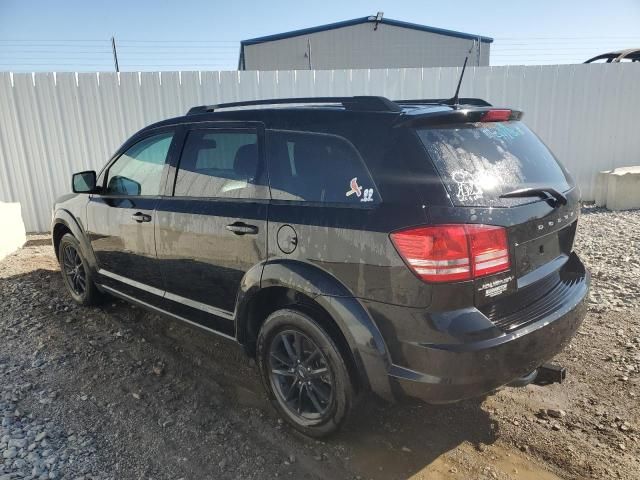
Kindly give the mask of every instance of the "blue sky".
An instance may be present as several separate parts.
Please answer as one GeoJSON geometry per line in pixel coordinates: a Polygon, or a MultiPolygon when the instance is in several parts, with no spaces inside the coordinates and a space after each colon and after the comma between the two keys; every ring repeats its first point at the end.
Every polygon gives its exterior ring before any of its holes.
{"type": "Polygon", "coordinates": [[[236,69],[239,40],[375,14],[380,9],[389,18],[489,36],[495,39],[491,52],[491,65],[522,64],[578,63],[607,50],[640,46],[640,0],[594,0],[478,1],[380,0],[373,2],[358,0],[291,1],[205,0],[109,0],[105,1],[73,0],[0,0],[0,71],[114,71],[110,40],[112,35],[116,37],[121,71],[147,70],[236,69]]]}

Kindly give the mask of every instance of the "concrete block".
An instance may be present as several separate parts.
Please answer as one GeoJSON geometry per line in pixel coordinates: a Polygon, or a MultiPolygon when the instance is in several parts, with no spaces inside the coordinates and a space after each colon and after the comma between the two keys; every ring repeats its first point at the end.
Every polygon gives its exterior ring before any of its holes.
{"type": "Polygon", "coordinates": [[[608,174],[606,201],[606,207],[611,210],[621,210],[636,209],[640,208],[640,166],[626,167],[617,168],[608,174]]]}
{"type": "Polygon", "coordinates": [[[0,202],[0,222],[2,230],[0,234],[0,260],[9,254],[22,247],[26,242],[26,236],[25,227],[21,213],[21,207],[19,203],[10,203],[0,202]]]}
{"type": "Polygon", "coordinates": [[[612,170],[607,170],[605,171],[601,171],[596,174],[596,179],[594,195],[595,197],[595,205],[601,207],[606,206],[606,202],[608,186],[609,174],[612,170]]]}

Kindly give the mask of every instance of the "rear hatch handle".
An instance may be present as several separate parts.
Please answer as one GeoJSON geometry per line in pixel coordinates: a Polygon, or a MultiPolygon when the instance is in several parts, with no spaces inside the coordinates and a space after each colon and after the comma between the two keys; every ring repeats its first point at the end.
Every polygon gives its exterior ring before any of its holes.
{"type": "Polygon", "coordinates": [[[531,197],[539,197],[549,202],[551,206],[555,207],[559,205],[567,205],[567,197],[562,193],[551,187],[528,187],[526,188],[517,189],[507,193],[500,195],[500,198],[508,198],[531,197]]]}

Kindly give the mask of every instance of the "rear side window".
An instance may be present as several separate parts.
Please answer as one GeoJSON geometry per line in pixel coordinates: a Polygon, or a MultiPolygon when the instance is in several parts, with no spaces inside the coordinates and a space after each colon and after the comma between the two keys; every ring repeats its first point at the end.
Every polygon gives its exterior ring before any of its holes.
{"type": "Polygon", "coordinates": [[[567,175],[546,146],[522,122],[513,121],[509,122],[492,122],[458,125],[441,128],[425,128],[416,130],[419,136],[442,178],[454,204],[462,206],[505,206],[533,201],[525,198],[500,199],[500,195],[521,188],[540,186],[551,187],[561,192],[567,191],[570,187],[567,175]]]}
{"type": "Polygon", "coordinates": [[[268,197],[266,190],[261,194],[256,191],[256,186],[260,184],[261,168],[258,146],[258,136],[255,131],[243,130],[229,131],[205,129],[189,131],[181,155],[175,183],[174,195],[205,198],[216,197],[239,198],[268,197]]]}
{"type": "Polygon", "coordinates": [[[368,171],[355,147],[344,138],[334,135],[305,132],[271,130],[267,132],[267,149],[269,161],[269,173],[272,199],[318,202],[343,203],[357,205],[379,202],[380,197],[368,171]]]}

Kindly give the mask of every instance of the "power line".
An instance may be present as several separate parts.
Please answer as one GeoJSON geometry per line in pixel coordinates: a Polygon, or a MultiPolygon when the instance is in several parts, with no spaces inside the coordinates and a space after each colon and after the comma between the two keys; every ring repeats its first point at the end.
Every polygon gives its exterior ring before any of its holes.
{"type": "Polygon", "coordinates": [[[49,39],[0,39],[0,42],[15,42],[19,43],[28,42],[40,42],[44,43],[55,42],[108,42],[108,39],[49,39]]]}
{"type": "Polygon", "coordinates": [[[55,50],[38,50],[28,51],[8,52],[4,52],[0,49],[0,56],[4,53],[15,54],[45,54],[50,53],[67,55],[82,54],[93,54],[112,53],[108,50],[92,51],[80,51],[66,52],[62,52],[55,50]]]}
{"type": "Polygon", "coordinates": [[[555,47],[551,46],[547,46],[519,47],[510,47],[512,46],[504,47],[496,46],[491,49],[492,52],[497,50],[504,51],[508,50],[511,51],[532,51],[536,50],[545,51],[559,51],[570,50],[574,51],[581,50],[586,50],[601,49],[601,47],[595,46],[569,46],[555,47]]]}
{"type": "MultiPolygon", "coordinates": [[[[220,40],[210,39],[212,40],[202,39],[198,40],[192,39],[147,39],[143,40],[123,39],[118,38],[118,42],[145,43],[153,42],[154,43],[160,42],[161,43],[165,42],[186,43],[192,42],[199,43],[227,43],[232,42],[239,43],[241,40],[220,40]]],[[[76,42],[109,42],[109,38],[102,39],[0,39],[0,42],[76,42]]]]}
{"type": "MultiPolygon", "coordinates": [[[[162,59],[166,59],[169,57],[176,57],[178,58],[186,56],[191,56],[193,60],[193,55],[199,56],[199,58],[220,58],[227,59],[233,57],[237,57],[237,52],[228,55],[222,54],[213,53],[209,54],[198,52],[154,52],[154,55],[162,59]]],[[[146,52],[120,52],[122,59],[131,56],[135,58],[141,56],[146,56],[150,55],[146,52]]]]}
{"type": "MultiPolygon", "coordinates": [[[[187,48],[197,49],[227,49],[231,50],[232,49],[236,51],[238,50],[239,46],[210,46],[194,45],[187,48]]],[[[135,48],[137,49],[146,48],[155,52],[156,48],[152,46],[147,46],[122,45],[118,48],[124,48],[126,49],[135,48]]],[[[165,45],[159,48],[164,49],[184,49],[188,47],[179,45],[165,45]]]]}
{"type": "Polygon", "coordinates": [[[640,36],[636,35],[629,35],[627,36],[587,36],[583,37],[569,36],[551,36],[531,37],[523,36],[501,37],[494,37],[493,36],[494,40],[501,39],[507,40],[508,39],[515,39],[520,40],[524,39],[531,40],[560,39],[596,39],[600,40],[607,39],[615,39],[636,38],[640,38],[640,36]]]}
{"type": "Polygon", "coordinates": [[[98,48],[109,45],[110,42],[105,41],[103,45],[86,45],[80,46],[63,44],[53,43],[43,43],[26,45],[22,44],[10,45],[6,45],[0,44],[0,47],[5,48],[3,47],[8,47],[12,48],[17,47],[23,48],[40,47],[55,47],[70,48],[68,47],[75,48],[90,48],[94,47],[98,48]]]}
{"type": "Polygon", "coordinates": [[[495,58],[546,58],[553,57],[551,58],[560,57],[582,57],[587,55],[565,54],[553,54],[549,55],[537,54],[526,55],[512,54],[506,54],[504,55],[496,55],[495,58]]]}
{"type": "Polygon", "coordinates": [[[140,66],[166,66],[189,65],[221,65],[225,64],[224,62],[208,61],[203,61],[201,62],[197,61],[193,61],[189,63],[181,63],[180,60],[174,61],[176,62],[166,61],[162,63],[156,62],[125,62],[121,61],[121,64],[128,66],[133,66],[131,65],[140,66]]]}
{"type": "MultiPolygon", "coordinates": [[[[166,69],[194,68],[199,69],[219,68],[234,69],[238,53],[239,41],[215,39],[118,39],[117,51],[119,66],[128,70],[141,68],[166,69]]],[[[562,62],[564,58],[569,61],[582,58],[586,59],[603,52],[621,49],[620,45],[640,42],[640,35],[631,36],[537,37],[510,36],[496,37],[490,48],[492,63],[534,62],[538,64],[562,62]]],[[[0,62],[13,68],[36,66],[54,68],[71,66],[77,69],[87,69],[97,66],[110,70],[107,65],[113,60],[105,56],[112,53],[110,39],[32,39],[0,39],[0,62]]],[[[400,43],[393,46],[404,49],[400,43]]]]}
{"type": "Polygon", "coordinates": [[[118,42],[135,43],[240,43],[240,40],[186,40],[180,39],[172,40],[168,39],[156,40],[131,40],[123,39],[118,42]]]}
{"type": "MultiPolygon", "coordinates": [[[[491,54],[498,52],[514,52],[547,51],[551,52],[578,51],[604,50],[602,47],[585,46],[577,47],[528,47],[524,48],[514,47],[503,47],[495,46],[491,48],[491,54]]],[[[28,49],[12,50],[5,50],[0,45],[0,54],[9,54],[13,55],[42,53],[66,55],[79,54],[92,54],[111,53],[110,50],[103,49],[97,50],[74,50],[42,49],[32,50],[28,49]]],[[[206,55],[208,51],[191,51],[187,49],[176,50],[154,49],[146,50],[142,49],[136,50],[125,50],[126,55],[147,55],[151,54],[174,55],[181,55],[185,54],[194,55],[206,55]]],[[[237,55],[239,51],[235,48],[224,50],[207,50],[218,55],[237,55]]],[[[118,51],[124,47],[118,46],[118,51]]]]}
{"type": "MultiPolygon", "coordinates": [[[[512,44],[518,42],[540,41],[557,42],[562,42],[568,40],[584,42],[627,41],[640,40],[640,35],[630,35],[628,36],[606,36],[602,37],[598,36],[578,37],[569,36],[549,37],[528,37],[522,36],[494,37],[494,45],[499,43],[504,44],[512,44]]],[[[118,44],[134,46],[145,46],[149,44],[173,44],[179,46],[186,44],[197,46],[199,45],[204,48],[218,44],[240,45],[240,40],[212,40],[201,39],[197,40],[191,39],[147,39],[143,40],[123,39],[118,39],[118,44]]],[[[20,46],[39,45],[50,45],[71,46],[75,43],[82,43],[86,42],[110,44],[110,39],[0,39],[0,43],[14,43],[20,46]]]]}
{"type": "MultiPolygon", "coordinates": [[[[52,67],[59,66],[75,66],[85,68],[96,66],[102,66],[102,64],[100,63],[88,64],[80,65],[76,63],[57,63],[53,65],[50,63],[0,63],[0,65],[7,66],[54,66],[52,67]]],[[[109,70],[111,70],[112,66],[109,66],[109,70]]]]}

